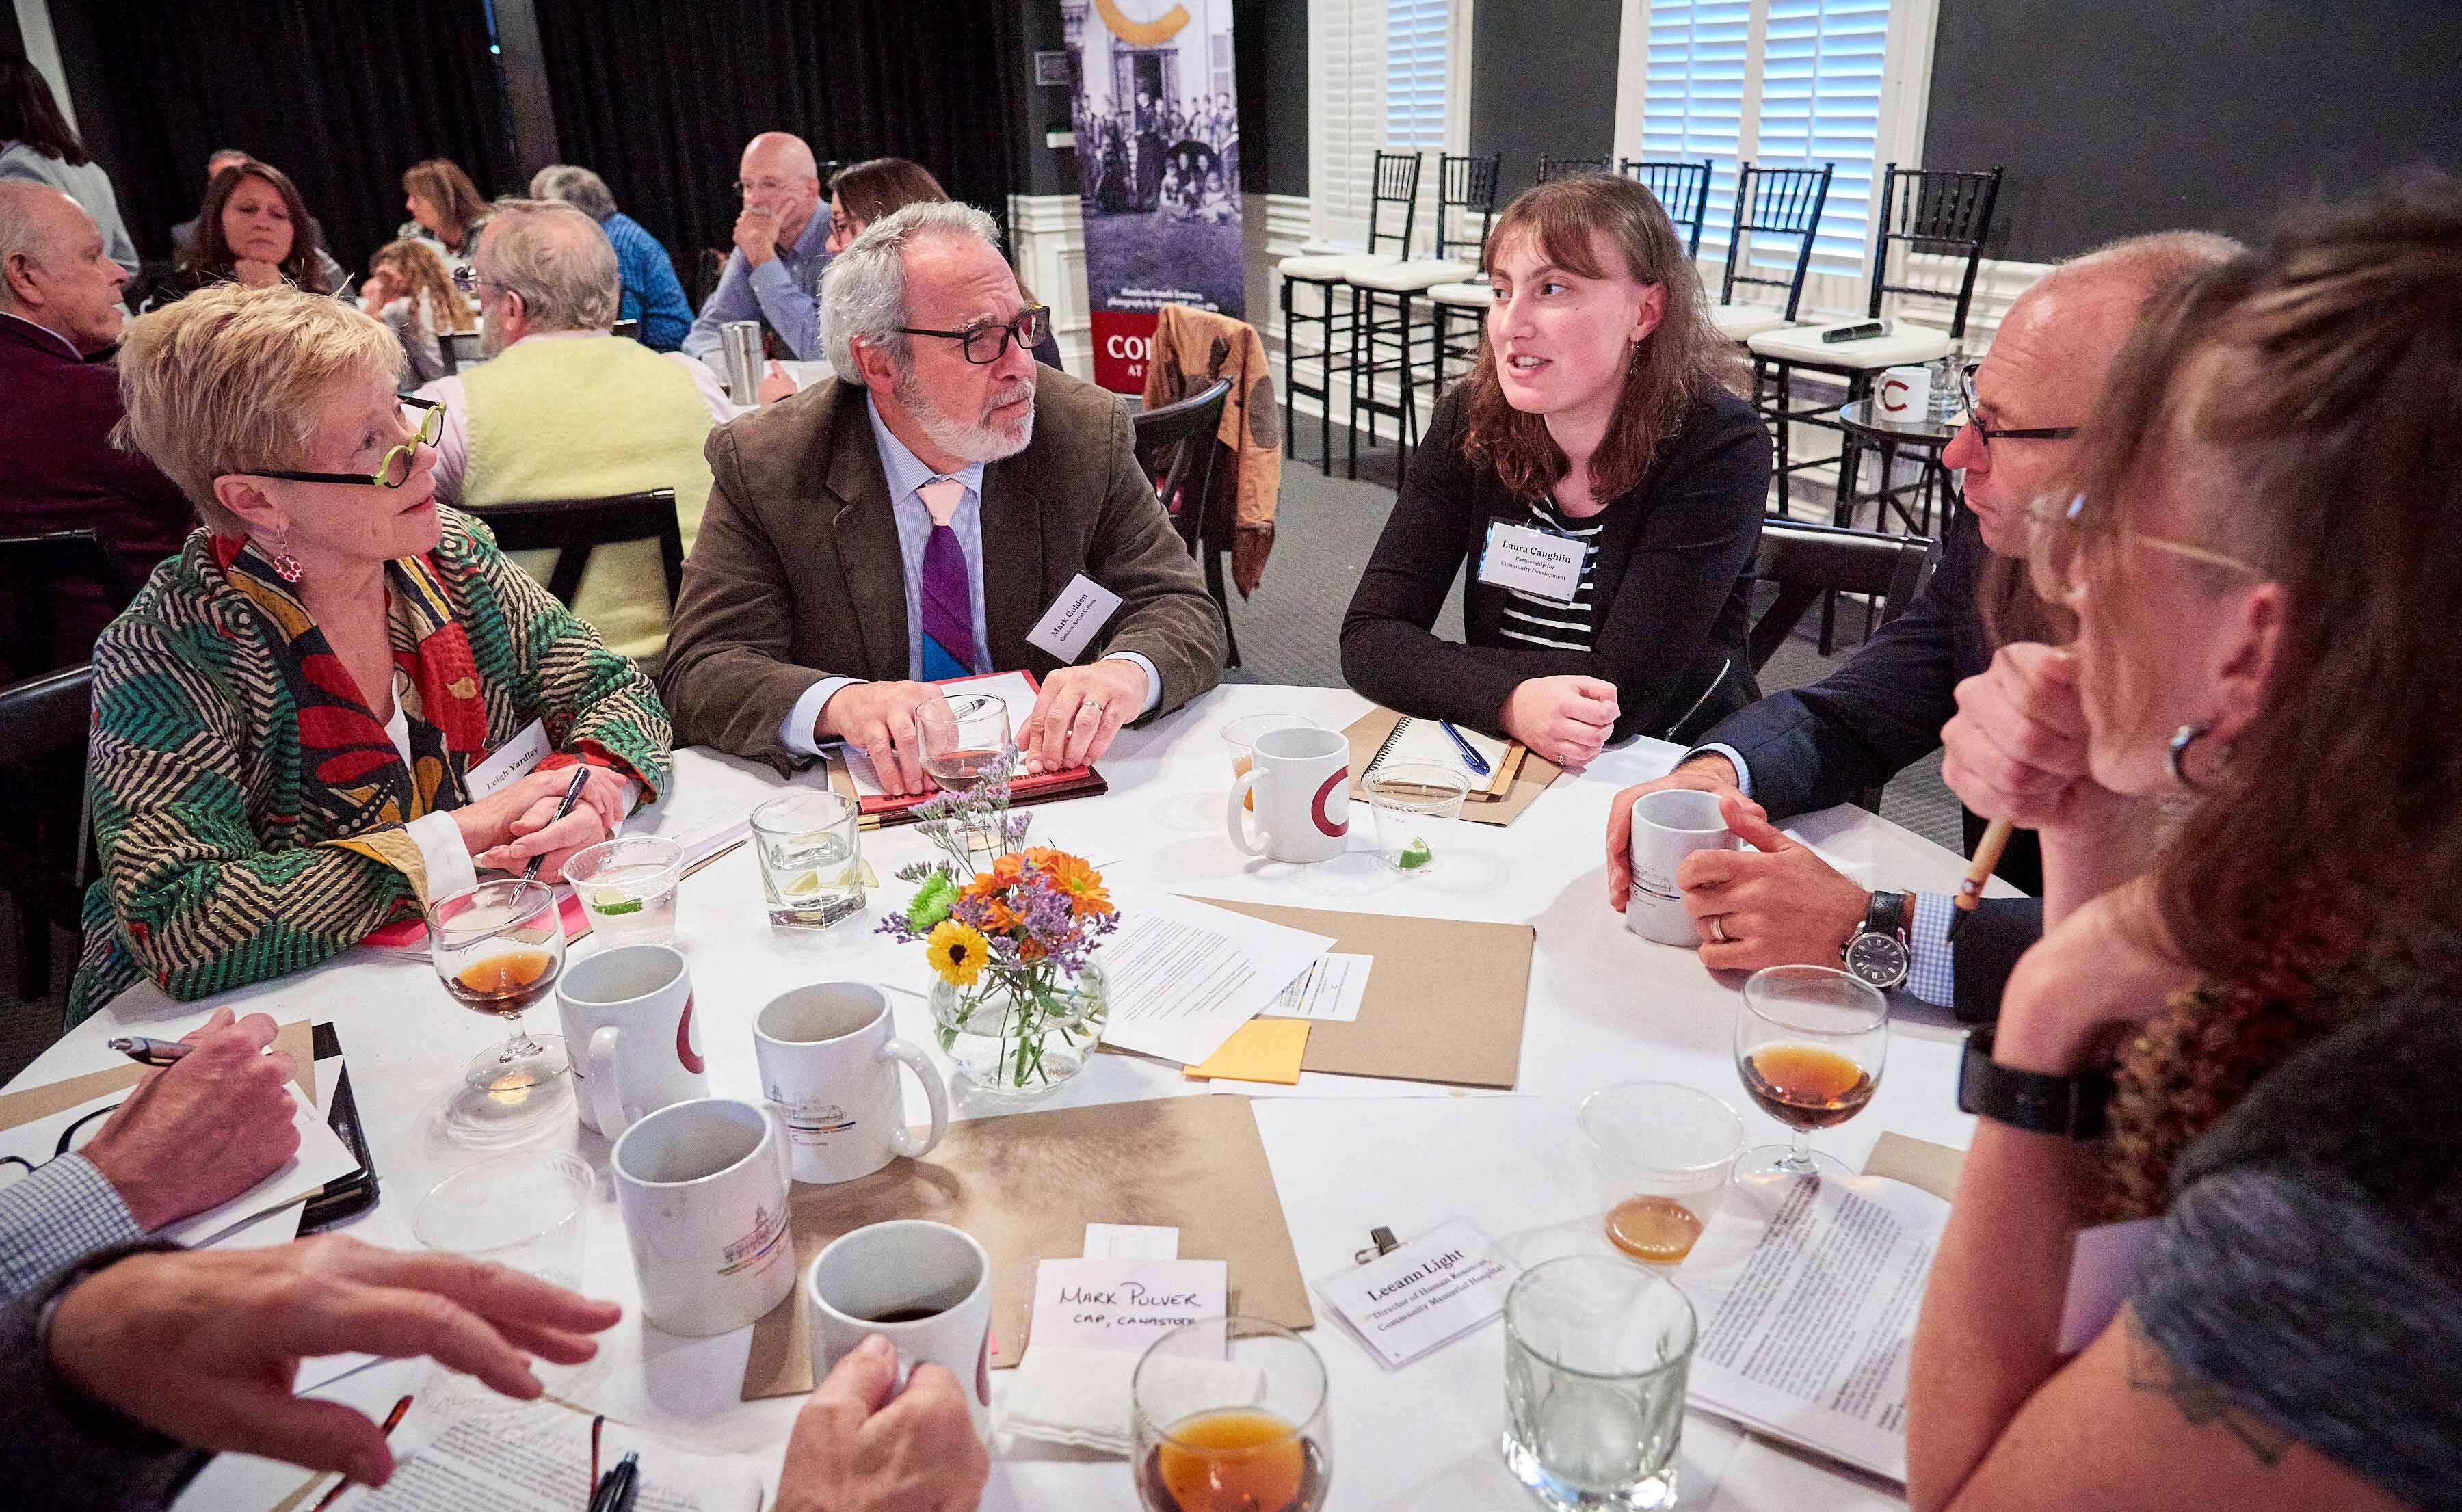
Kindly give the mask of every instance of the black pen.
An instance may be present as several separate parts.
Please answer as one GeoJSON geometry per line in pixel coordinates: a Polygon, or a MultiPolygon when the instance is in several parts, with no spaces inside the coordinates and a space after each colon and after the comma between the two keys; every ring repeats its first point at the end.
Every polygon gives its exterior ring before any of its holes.
{"type": "Polygon", "coordinates": [[[185,1042],[163,1040],[140,1036],[113,1038],[107,1041],[107,1048],[127,1056],[140,1065],[152,1067],[165,1067],[173,1064],[189,1053],[195,1047],[185,1042]]]}
{"type": "MultiPolygon", "coordinates": [[[[551,824],[559,822],[572,811],[586,784],[589,767],[585,765],[577,765],[551,824]]],[[[546,853],[539,853],[530,857],[524,874],[524,881],[534,880],[544,861],[546,853]]]]}
{"type": "Polygon", "coordinates": [[[1455,743],[1466,766],[1477,775],[1485,776],[1491,775],[1491,768],[1489,765],[1461,734],[1448,722],[1438,721],[1439,726],[1455,743]]]}
{"type": "Polygon", "coordinates": [[[593,1495],[588,1512],[631,1512],[638,1488],[637,1452],[628,1451],[615,1467],[602,1478],[593,1495]]]}

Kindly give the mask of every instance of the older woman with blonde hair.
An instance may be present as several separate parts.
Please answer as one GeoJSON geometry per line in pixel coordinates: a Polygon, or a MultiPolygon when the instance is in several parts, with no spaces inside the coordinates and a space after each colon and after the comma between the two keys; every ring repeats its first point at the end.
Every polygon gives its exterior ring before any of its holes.
{"type": "Polygon", "coordinates": [[[370,275],[361,287],[361,309],[393,329],[403,349],[408,383],[425,383],[444,375],[446,367],[441,342],[445,335],[474,331],[478,323],[466,297],[456,288],[444,261],[429,242],[401,238],[379,248],[371,259],[370,275]]]}
{"type": "Polygon", "coordinates": [[[205,522],[96,644],[90,793],[103,873],[85,901],[85,946],[68,1009],[74,1023],[141,977],[184,1000],[305,968],[471,884],[479,868],[519,871],[537,856],[551,879],[572,851],[611,833],[634,804],[657,796],[670,772],[670,724],[648,680],[498,552],[484,527],[435,503],[436,408],[397,397],[399,343],[382,324],[338,302],[283,287],[256,290],[227,283],[134,322],[118,358],[126,415],[121,435],[179,485],[205,522]],[[482,796],[470,770],[537,723],[554,749],[535,771],[482,796]],[[588,768],[579,804],[565,819],[553,815],[576,764],[588,768]]]}
{"type": "Polygon", "coordinates": [[[1981,1114],[1925,1300],[1908,1381],[1910,1493],[1914,1508],[2453,1507],[2462,1400],[2444,1386],[2462,1330],[2462,184],[2431,175],[2349,207],[2295,214],[2263,245],[2157,301],[2121,356],[2078,445],[2077,473],[2040,503],[2029,568],[2075,625],[2064,644],[2015,642],[1959,690],[1960,712],[1944,732],[1947,780],[1973,808],[2043,832],[2046,933],[2012,974],[1997,1026],[1969,1043],[1960,1103],[1981,1114]],[[2062,1299],[2105,1288],[2127,1299],[2078,1353],[2063,1349],[2062,1299]],[[2080,1231],[2127,1219],[2151,1221],[2138,1239],[2079,1248],[2080,1231]],[[2081,847],[2078,832],[2124,837],[2081,847]]]}

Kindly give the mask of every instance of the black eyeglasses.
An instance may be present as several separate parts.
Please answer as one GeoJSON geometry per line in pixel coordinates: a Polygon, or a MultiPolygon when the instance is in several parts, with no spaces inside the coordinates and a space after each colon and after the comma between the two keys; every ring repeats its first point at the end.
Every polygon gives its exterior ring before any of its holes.
{"type": "Polygon", "coordinates": [[[398,488],[406,483],[414,465],[416,449],[422,444],[432,445],[441,436],[444,408],[441,402],[404,396],[399,402],[426,412],[416,437],[388,450],[375,473],[361,474],[278,470],[237,470],[237,475],[298,482],[364,486],[398,488]]]}
{"type": "Polygon", "coordinates": [[[1013,337],[1021,348],[1029,350],[1048,335],[1050,313],[1047,306],[1032,304],[1026,307],[1015,319],[1005,324],[987,322],[958,331],[897,327],[899,334],[934,336],[961,341],[965,359],[974,365],[986,365],[1000,359],[1013,337]]]}
{"type": "Polygon", "coordinates": [[[2062,440],[2074,438],[2080,429],[2075,426],[2019,428],[1994,428],[1985,425],[1981,419],[1981,406],[1976,391],[1975,379],[1979,364],[1969,364],[1962,369],[1960,382],[1969,423],[1975,427],[1988,448],[1994,440],[2062,440]]]}

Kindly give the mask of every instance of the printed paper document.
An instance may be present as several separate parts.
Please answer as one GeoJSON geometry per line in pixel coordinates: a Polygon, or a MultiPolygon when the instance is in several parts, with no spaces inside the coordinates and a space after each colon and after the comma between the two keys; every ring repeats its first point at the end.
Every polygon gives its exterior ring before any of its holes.
{"type": "Polygon", "coordinates": [[[1328,937],[1300,931],[1177,896],[1152,896],[1122,903],[1122,926],[1104,945],[1101,957],[1110,998],[1110,1017],[1103,1036],[1107,1044],[1190,1066],[1202,1064],[1244,1023],[1264,1009],[1335,942],[1328,937]]]}

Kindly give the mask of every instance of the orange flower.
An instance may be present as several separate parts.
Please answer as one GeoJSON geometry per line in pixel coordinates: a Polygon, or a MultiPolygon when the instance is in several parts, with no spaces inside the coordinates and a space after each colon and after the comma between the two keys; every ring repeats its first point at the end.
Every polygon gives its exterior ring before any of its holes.
{"type": "Polygon", "coordinates": [[[1081,858],[1055,851],[1047,872],[1055,887],[1070,896],[1072,916],[1078,917],[1110,912],[1112,906],[1100,874],[1081,858]]]}
{"type": "Polygon", "coordinates": [[[1017,854],[1006,854],[996,859],[990,871],[978,873],[964,890],[965,896],[979,898],[994,896],[1022,880],[1024,875],[1024,862],[1017,854]]]}

